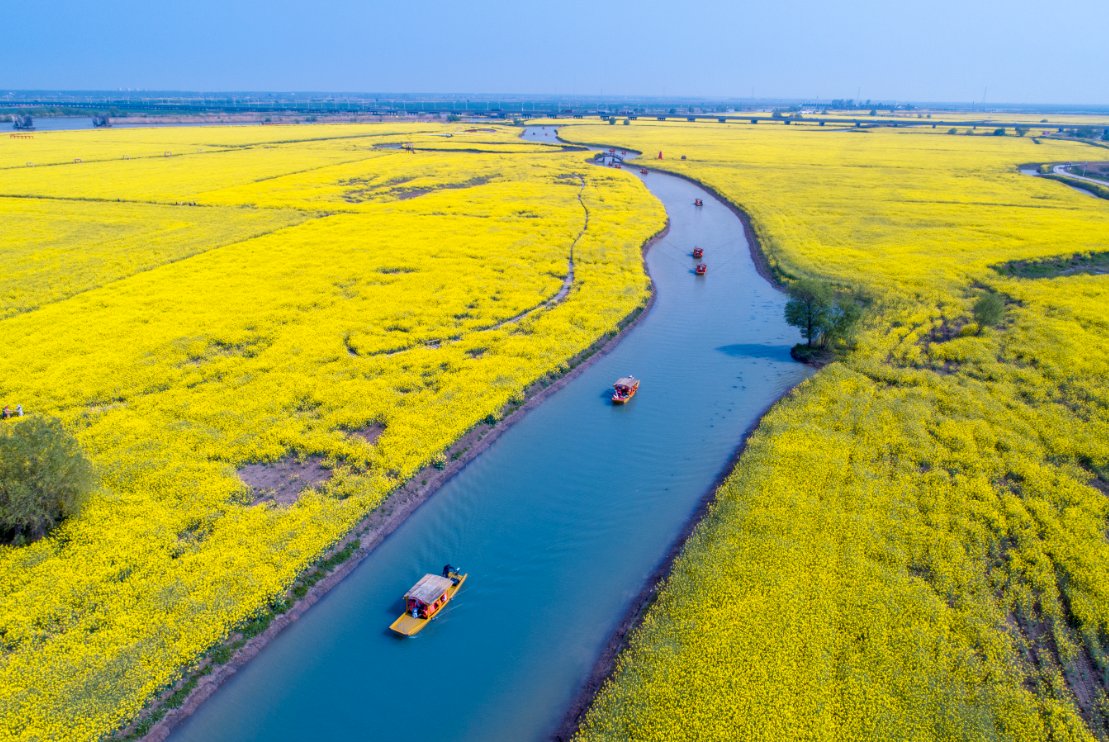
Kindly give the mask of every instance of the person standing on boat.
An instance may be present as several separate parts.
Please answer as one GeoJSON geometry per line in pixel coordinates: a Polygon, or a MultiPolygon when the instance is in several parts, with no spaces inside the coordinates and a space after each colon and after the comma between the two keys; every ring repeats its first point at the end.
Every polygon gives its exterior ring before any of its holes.
{"type": "Polygon", "coordinates": [[[456,586],[460,583],[458,577],[453,577],[452,574],[458,573],[459,569],[448,563],[443,567],[442,576],[451,580],[452,584],[456,586]]]}

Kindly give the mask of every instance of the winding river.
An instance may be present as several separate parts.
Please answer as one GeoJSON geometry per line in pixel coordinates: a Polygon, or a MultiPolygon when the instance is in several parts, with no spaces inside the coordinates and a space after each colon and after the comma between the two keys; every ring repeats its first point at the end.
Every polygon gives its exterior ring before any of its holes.
{"type": "MultiPolygon", "coordinates": [[[[607,640],[717,478],[729,467],[739,441],[769,405],[809,373],[788,355],[797,333],[783,322],[784,296],[757,274],[738,217],[708,192],[682,179],[654,172],[641,178],[670,214],[671,230],[645,256],[657,292],[654,306],[608,353],[513,426],[411,516],[341,584],[281,634],[173,733],[178,741],[331,738],[354,739],[539,740],[550,736],[587,678],[607,640]],[[386,630],[401,609],[401,595],[417,578],[449,561],[467,570],[471,577],[457,599],[417,639],[400,640],[386,630]],[[608,403],[612,380],[629,372],[643,379],[639,395],[624,408],[608,403]],[[704,247],[708,275],[694,276],[693,245],[704,247]]],[[[524,137],[554,142],[552,130],[532,126],[524,137]]]]}

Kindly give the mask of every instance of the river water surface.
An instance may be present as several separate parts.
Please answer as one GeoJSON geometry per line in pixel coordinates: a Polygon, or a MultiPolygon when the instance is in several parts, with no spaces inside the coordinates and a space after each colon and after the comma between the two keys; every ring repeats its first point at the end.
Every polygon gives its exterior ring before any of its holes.
{"type": "MultiPolygon", "coordinates": [[[[670,212],[671,231],[646,254],[656,293],[655,305],[607,354],[515,424],[410,517],[343,582],[279,636],[176,730],[173,739],[184,741],[331,738],[353,739],[540,740],[550,736],[589,674],[606,641],[716,479],[728,467],[738,443],[768,405],[809,374],[788,355],[797,333],[783,322],[784,297],[757,274],[737,215],[708,193],[688,181],[654,172],[640,177],[670,212]],[[401,595],[425,572],[437,572],[446,561],[459,565],[471,576],[456,600],[416,639],[392,637],[386,628],[402,609],[401,595]],[[612,380],[629,372],[643,379],[639,395],[623,408],[609,404],[612,380]],[[704,247],[708,275],[694,276],[693,245],[704,247]]],[[[524,138],[554,142],[549,128],[531,127],[524,138]]]]}

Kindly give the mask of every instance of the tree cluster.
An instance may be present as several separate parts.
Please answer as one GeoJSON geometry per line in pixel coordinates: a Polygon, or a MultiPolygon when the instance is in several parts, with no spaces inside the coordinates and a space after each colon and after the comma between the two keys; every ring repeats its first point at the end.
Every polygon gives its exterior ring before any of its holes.
{"type": "Polygon", "coordinates": [[[63,520],[76,512],[95,485],[93,469],[75,440],[56,419],[34,416],[0,425],[0,543],[22,544],[42,537],[63,520]]]}
{"type": "Polygon", "coordinates": [[[854,296],[837,293],[829,284],[811,279],[802,279],[791,284],[788,290],[790,298],[785,307],[785,319],[790,325],[798,327],[808,347],[833,349],[841,344],[848,346],[852,344],[863,315],[862,303],[854,296]]]}

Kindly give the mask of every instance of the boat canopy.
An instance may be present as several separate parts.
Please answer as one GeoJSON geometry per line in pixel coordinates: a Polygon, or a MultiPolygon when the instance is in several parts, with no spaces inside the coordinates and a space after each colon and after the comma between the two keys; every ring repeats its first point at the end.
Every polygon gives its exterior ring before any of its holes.
{"type": "Polygon", "coordinates": [[[426,574],[404,595],[405,599],[414,599],[426,604],[434,603],[438,599],[453,585],[452,581],[448,578],[432,574],[426,574]]]}
{"type": "Polygon", "coordinates": [[[626,387],[631,387],[635,385],[638,381],[635,377],[629,376],[625,376],[627,377],[622,377],[616,380],[614,386],[619,387],[621,386],[626,387]]]}

